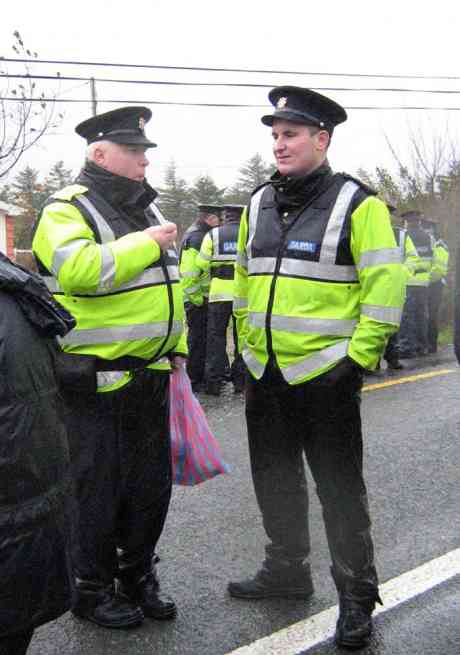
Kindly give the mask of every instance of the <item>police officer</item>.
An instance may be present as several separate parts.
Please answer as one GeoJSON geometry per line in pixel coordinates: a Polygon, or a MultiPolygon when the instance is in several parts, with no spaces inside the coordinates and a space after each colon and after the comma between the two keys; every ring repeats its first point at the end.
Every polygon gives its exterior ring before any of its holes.
{"type": "Polygon", "coordinates": [[[77,593],[73,614],[109,628],[126,628],[140,624],[145,616],[160,619],[173,618],[176,610],[174,602],[160,590],[155,564],[155,549],[167,515],[171,491],[168,391],[170,365],[181,365],[186,346],[183,331],[183,301],[175,249],[176,226],[164,220],[154,202],[157,193],[145,180],[146,150],[155,146],[147,137],[143,128],[152,115],[146,107],[124,107],[92,117],[76,126],[76,132],[87,141],[87,160],[75,183],[55,193],[41,210],[32,245],[41,273],[58,301],[76,317],[76,327],[62,339],[61,371],[72,460],[79,509],[74,559],[77,593]]]}
{"type": "Polygon", "coordinates": [[[309,598],[313,592],[309,560],[308,496],[303,461],[304,452],[311,470],[322,506],[332,562],[332,574],[338,590],[340,609],[335,638],[340,645],[359,647],[367,642],[372,628],[371,614],[379,598],[365,482],[363,478],[360,397],[363,369],[375,369],[388,338],[398,327],[404,293],[404,274],[386,206],[364,185],[347,175],[332,173],[326,157],[334,127],[348,118],[344,109],[333,100],[308,89],[286,86],[273,88],[268,96],[276,110],[261,121],[272,128],[273,148],[278,170],[267,183],[255,190],[240,225],[233,306],[238,322],[239,345],[249,372],[246,389],[246,413],[253,482],[268,538],[265,561],[255,577],[229,584],[230,595],[245,599],[272,597],[309,598]]]}
{"type": "Polygon", "coordinates": [[[412,269],[407,282],[407,290],[399,337],[401,358],[412,358],[428,354],[428,289],[430,281],[433,256],[434,240],[422,227],[423,213],[417,210],[411,210],[400,215],[404,220],[405,227],[416,249],[418,258],[416,264],[412,269]]]}
{"type": "Polygon", "coordinates": [[[232,314],[234,269],[236,257],[236,245],[241,215],[244,206],[227,204],[223,206],[223,225],[212,229],[204,238],[196,263],[201,275],[209,275],[211,279],[211,285],[209,295],[207,338],[206,377],[206,393],[217,396],[221,394],[221,387],[224,381],[227,358],[227,331],[230,320],[232,321],[234,340],[234,358],[230,368],[230,376],[235,393],[243,392],[244,382],[244,363],[237,347],[236,324],[232,314]]]}
{"type": "Polygon", "coordinates": [[[206,355],[206,346],[208,299],[210,282],[208,274],[203,276],[195,264],[204,238],[211,228],[218,226],[222,210],[221,206],[206,204],[198,205],[199,215],[195,222],[187,229],[182,241],[180,253],[180,269],[188,328],[187,340],[189,355],[187,362],[187,371],[191,381],[192,387],[195,392],[204,390],[204,378],[206,355]]]}
{"type": "Polygon", "coordinates": [[[432,354],[436,353],[438,348],[438,334],[439,330],[438,326],[440,309],[442,301],[443,290],[446,283],[446,277],[448,272],[449,256],[449,251],[446,243],[440,238],[439,229],[437,222],[425,218],[422,222],[422,228],[431,236],[434,241],[433,250],[433,257],[428,290],[428,352],[432,354]]]}
{"type": "MultiPolygon", "coordinates": [[[[397,245],[400,252],[401,259],[406,269],[408,278],[417,265],[418,257],[415,247],[406,229],[401,226],[393,224],[393,229],[397,245]]],[[[385,349],[383,357],[386,360],[388,369],[393,370],[402,370],[404,366],[399,359],[399,332],[396,332],[390,336],[385,349]]],[[[388,202],[387,207],[393,219],[397,221],[396,212],[396,207],[388,202]]]]}

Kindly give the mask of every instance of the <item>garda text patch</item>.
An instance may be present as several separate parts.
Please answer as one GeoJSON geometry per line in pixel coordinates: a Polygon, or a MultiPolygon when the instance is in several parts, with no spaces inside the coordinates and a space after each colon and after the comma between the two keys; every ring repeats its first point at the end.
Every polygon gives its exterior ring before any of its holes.
{"type": "Polygon", "coordinates": [[[306,252],[314,254],[318,248],[318,244],[314,242],[310,241],[294,240],[290,240],[287,245],[287,249],[290,250],[306,252]]]}
{"type": "Polygon", "coordinates": [[[226,253],[230,252],[231,253],[236,253],[237,249],[237,242],[235,241],[225,241],[223,244],[223,251],[226,253]]]}

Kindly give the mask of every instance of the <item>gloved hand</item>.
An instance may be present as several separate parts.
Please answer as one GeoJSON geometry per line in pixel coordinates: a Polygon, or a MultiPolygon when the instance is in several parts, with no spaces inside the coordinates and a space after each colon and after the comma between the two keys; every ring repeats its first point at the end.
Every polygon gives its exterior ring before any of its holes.
{"type": "Polygon", "coordinates": [[[362,384],[364,373],[364,369],[354,360],[350,356],[345,356],[336,366],[319,377],[318,380],[322,383],[326,383],[330,385],[351,385],[352,387],[361,386],[362,384]]]}

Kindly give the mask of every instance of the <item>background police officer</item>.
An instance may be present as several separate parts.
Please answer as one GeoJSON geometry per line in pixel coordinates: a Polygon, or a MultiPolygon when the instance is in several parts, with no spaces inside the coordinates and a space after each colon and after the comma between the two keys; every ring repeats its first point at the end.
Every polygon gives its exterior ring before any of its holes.
{"type": "Polygon", "coordinates": [[[194,391],[204,391],[204,377],[206,357],[208,301],[210,282],[209,275],[203,274],[197,267],[196,262],[204,237],[211,228],[218,226],[222,208],[216,205],[202,205],[198,206],[199,215],[195,222],[188,228],[183,237],[180,253],[180,275],[181,275],[188,329],[187,341],[189,354],[187,362],[187,370],[194,391]]]}
{"type": "Polygon", "coordinates": [[[449,258],[449,251],[447,245],[440,237],[438,223],[429,219],[422,220],[422,228],[431,236],[434,241],[433,248],[433,256],[428,291],[428,352],[432,354],[437,352],[438,344],[439,322],[439,316],[442,300],[444,286],[446,285],[446,277],[448,272],[449,258]]]}
{"type": "Polygon", "coordinates": [[[233,285],[236,255],[236,246],[241,215],[244,206],[228,204],[222,207],[223,212],[222,225],[211,230],[203,240],[199,255],[195,261],[200,275],[210,276],[211,282],[209,297],[207,335],[206,374],[206,393],[216,396],[220,395],[228,361],[227,350],[227,332],[230,321],[232,322],[234,341],[234,357],[230,369],[230,376],[235,392],[242,392],[244,384],[244,364],[237,345],[236,324],[232,314],[233,298],[233,285]]]}
{"type": "Polygon", "coordinates": [[[88,141],[87,160],[74,185],[57,192],[42,209],[32,244],[41,272],[57,300],[74,315],[78,324],[62,341],[61,371],[66,401],[66,419],[79,508],[74,561],[77,589],[74,614],[106,627],[125,628],[140,624],[145,616],[161,619],[174,617],[175,603],[161,592],[152,558],[166,518],[171,494],[169,423],[169,361],[178,366],[187,350],[183,333],[183,301],[175,250],[176,226],[163,220],[154,202],[157,193],[145,181],[146,149],[155,146],[145,135],[144,126],[152,114],[146,107],[126,107],[95,116],[77,126],[76,132],[88,141]]]}
{"type": "Polygon", "coordinates": [[[434,238],[422,228],[423,214],[417,210],[411,210],[400,215],[404,220],[405,227],[417,251],[417,263],[411,270],[407,283],[406,300],[402,317],[399,337],[400,347],[400,357],[405,358],[411,358],[428,354],[428,290],[430,282],[433,254],[434,238]]]}
{"type": "Polygon", "coordinates": [[[255,191],[240,226],[236,269],[234,307],[244,359],[249,371],[246,389],[246,412],[253,481],[269,542],[263,566],[253,578],[228,584],[231,596],[253,599],[277,596],[309,598],[313,591],[309,562],[308,494],[302,456],[306,455],[322,505],[332,564],[332,574],[339,592],[340,612],[335,639],[342,645],[356,647],[366,644],[371,630],[371,613],[379,600],[366,490],[363,477],[360,396],[363,368],[375,368],[389,335],[397,329],[403,301],[405,279],[387,208],[366,186],[344,174],[333,174],[325,158],[334,126],[346,120],[346,111],[331,100],[308,89],[287,86],[274,88],[268,96],[276,111],[261,120],[272,128],[273,148],[278,170],[269,182],[255,191]]]}

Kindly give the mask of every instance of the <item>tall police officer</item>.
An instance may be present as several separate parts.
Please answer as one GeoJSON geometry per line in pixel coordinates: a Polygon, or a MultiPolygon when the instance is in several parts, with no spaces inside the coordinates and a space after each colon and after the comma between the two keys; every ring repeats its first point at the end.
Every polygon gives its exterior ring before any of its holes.
{"type": "Polygon", "coordinates": [[[405,226],[417,251],[417,264],[412,270],[407,282],[407,296],[402,317],[399,339],[400,343],[400,356],[406,359],[428,354],[428,292],[430,281],[433,256],[434,240],[422,227],[423,213],[417,210],[411,210],[400,215],[404,220],[405,226]]]}
{"type": "Polygon", "coordinates": [[[164,220],[154,202],[157,192],[145,181],[146,149],[156,146],[145,135],[144,126],[152,114],[146,107],[125,107],[93,117],[76,126],[77,133],[88,141],[87,161],[74,184],[53,195],[40,214],[32,246],[42,274],[57,300],[74,315],[78,324],[61,342],[64,351],[61,362],[73,472],[76,482],[79,511],[74,563],[78,595],[73,613],[108,628],[125,628],[140,624],[145,616],[162,619],[174,617],[175,603],[160,591],[153,557],[170,506],[171,482],[168,398],[170,362],[178,366],[187,350],[183,333],[183,302],[175,250],[176,226],[164,220]]]}
{"type": "Polygon", "coordinates": [[[196,221],[187,229],[182,241],[180,253],[180,269],[188,328],[187,340],[189,355],[187,362],[187,370],[194,391],[204,391],[204,378],[206,357],[208,301],[210,281],[209,276],[201,273],[196,264],[203,239],[210,229],[218,227],[222,208],[216,205],[203,204],[198,206],[199,215],[196,221]]]}
{"type": "Polygon", "coordinates": [[[224,380],[226,367],[228,362],[227,351],[227,331],[230,320],[232,321],[234,338],[234,357],[230,370],[230,374],[235,393],[243,392],[244,380],[244,364],[237,346],[236,323],[232,314],[234,278],[237,240],[241,215],[244,207],[240,205],[232,205],[228,204],[223,206],[223,225],[212,229],[203,240],[199,255],[196,260],[196,265],[201,275],[209,275],[211,279],[208,313],[206,370],[206,393],[217,396],[221,394],[221,386],[224,380]]]}
{"type": "Polygon", "coordinates": [[[375,368],[389,335],[397,329],[403,301],[405,276],[386,207],[367,187],[345,174],[333,174],[327,162],[327,152],[334,126],[346,120],[346,111],[335,102],[308,89],[288,86],[274,88],[268,95],[276,111],[261,120],[272,128],[273,148],[278,170],[268,183],[255,190],[241,222],[236,270],[234,307],[244,359],[249,370],[246,412],[253,481],[269,542],[264,563],[254,578],[228,584],[231,596],[248,599],[278,596],[308,599],[313,592],[309,561],[308,496],[303,461],[305,452],[321,500],[332,562],[332,574],[339,593],[340,611],[335,640],[341,645],[359,647],[366,643],[372,630],[371,614],[379,598],[366,490],[363,477],[360,403],[363,370],[375,368]]]}

